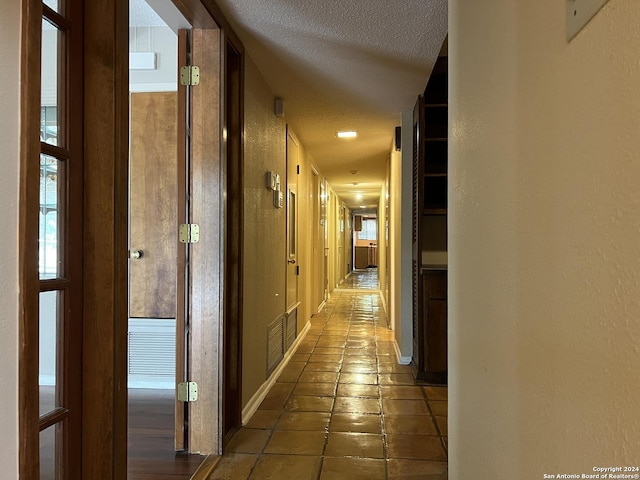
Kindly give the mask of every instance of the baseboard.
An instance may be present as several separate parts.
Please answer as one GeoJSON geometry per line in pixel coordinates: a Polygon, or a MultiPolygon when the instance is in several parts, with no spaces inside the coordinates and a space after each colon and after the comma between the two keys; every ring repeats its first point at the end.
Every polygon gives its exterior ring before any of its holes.
{"type": "Polygon", "coordinates": [[[221,459],[221,457],[217,455],[207,455],[201,464],[191,477],[190,480],[207,480],[221,459]]]}
{"type": "Polygon", "coordinates": [[[381,301],[385,314],[388,314],[387,309],[387,304],[385,296],[384,297],[383,292],[382,290],[378,290],[381,301]]]}
{"type": "Polygon", "coordinates": [[[408,365],[410,364],[412,360],[412,356],[402,356],[399,346],[396,340],[393,342],[395,350],[397,359],[399,364],[404,365],[408,365]]]}
{"type": "Polygon", "coordinates": [[[282,360],[269,377],[260,387],[242,410],[242,426],[246,425],[260,405],[268,393],[270,389],[276,381],[290,360],[292,356],[296,351],[300,343],[306,336],[310,328],[310,321],[305,326],[284,356],[282,360]]]}

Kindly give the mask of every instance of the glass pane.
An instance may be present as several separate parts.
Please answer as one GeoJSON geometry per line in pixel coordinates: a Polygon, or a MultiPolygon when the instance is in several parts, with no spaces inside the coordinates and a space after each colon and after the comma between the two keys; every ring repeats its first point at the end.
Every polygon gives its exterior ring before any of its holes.
{"type": "Polygon", "coordinates": [[[59,432],[62,430],[62,423],[58,423],[40,432],[40,480],[54,480],[59,477],[57,474],[56,456],[60,447],[57,440],[60,436],[59,432]]]}
{"type": "Polygon", "coordinates": [[[48,6],[53,10],[59,13],[62,13],[60,9],[62,1],[56,0],[43,0],[43,4],[48,6]]]}
{"type": "Polygon", "coordinates": [[[59,75],[59,66],[61,63],[59,45],[61,33],[58,29],[46,20],[42,21],[42,53],[41,66],[42,70],[41,95],[41,131],[40,136],[42,141],[49,144],[63,146],[60,137],[59,106],[61,102],[58,85],[59,75]]]}
{"type": "Polygon", "coordinates": [[[289,195],[289,256],[296,256],[296,194],[290,190],[289,195]]]}
{"type": "Polygon", "coordinates": [[[63,276],[64,229],[63,225],[65,197],[65,162],[44,154],[40,158],[40,181],[39,244],[39,267],[40,279],[49,279],[63,276]]]}
{"type": "Polygon", "coordinates": [[[51,411],[56,408],[56,394],[58,355],[57,342],[58,336],[61,332],[58,331],[58,317],[61,311],[62,300],[63,296],[62,292],[56,291],[41,292],[39,304],[40,311],[39,324],[39,368],[40,402],[39,412],[41,416],[51,411]]]}

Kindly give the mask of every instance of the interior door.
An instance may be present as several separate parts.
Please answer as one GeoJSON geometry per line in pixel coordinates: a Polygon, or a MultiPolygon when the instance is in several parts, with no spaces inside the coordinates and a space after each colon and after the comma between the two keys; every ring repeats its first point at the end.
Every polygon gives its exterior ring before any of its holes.
{"type": "Polygon", "coordinates": [[[176,92],[131,93],[130,137],[130,251],[129,288],[130,318],[176,318],[176,265],[177,245],[176,238],[177,212],[176,206],[177,190],[177,124],[178,120],[176,92]]]}
{"type": "Polygon", "coordinates": [[[299,144],[291,132],[287,128],[287,198],[286,202],[287,214],[287,274],[286,311],[288,312],[294,309],[298,303],[298,280],[299,276],[298,253],[298,181],[299,159],[299,144]]]}

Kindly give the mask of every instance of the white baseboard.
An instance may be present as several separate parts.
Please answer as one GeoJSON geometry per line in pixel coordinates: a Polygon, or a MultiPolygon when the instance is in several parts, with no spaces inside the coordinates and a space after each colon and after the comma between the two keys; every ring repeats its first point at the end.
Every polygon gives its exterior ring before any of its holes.
{"type": "Polygon", "coordinates": [[[246,406],[242,410],[242,424],[243,426],[247,424],[266,396],[271,388],[290,360],[292,356],[296,351],[300,343],[306,336],[311,326],[309,321],[291,346],[291,348],[285,353],[284,357],[280,363],[269,377],[260,387],[248,402],[246,406]]]}
{"type": "Polygon", "coordinates": [[[387,304],[385,296],[384,297],[383,292],[382,290],[378,290],[379,294],[383,307],[385,314],[388,314],[387,309],[387,304]]]}
{"type": "Polygon", "coordinates": [[[399,364],[404,365],[408,365],[410,364],[412,360],[412,356],[402,356],[399,346],[396,340],[394,340],[394,347],[396,352],[396,356],[399,364]]]}

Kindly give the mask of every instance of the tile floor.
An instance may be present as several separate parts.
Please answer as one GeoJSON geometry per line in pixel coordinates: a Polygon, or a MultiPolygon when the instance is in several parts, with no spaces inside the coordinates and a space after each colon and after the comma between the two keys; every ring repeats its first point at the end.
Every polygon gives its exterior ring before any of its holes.
{"type": "Polygon", "coordinates": [[[415,386],[409,367],[397,364],[392,338],[377,292],[336,290],[321,313],[312,317],[310,330],[251,420],[233,437],[220,462],[208,479],[313,480],[345,479],[354,480],[414,479],[439,480],[447,479],[447,387],[415,386]]]}

